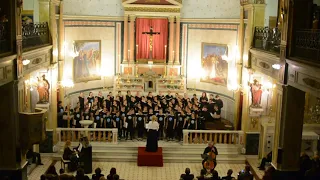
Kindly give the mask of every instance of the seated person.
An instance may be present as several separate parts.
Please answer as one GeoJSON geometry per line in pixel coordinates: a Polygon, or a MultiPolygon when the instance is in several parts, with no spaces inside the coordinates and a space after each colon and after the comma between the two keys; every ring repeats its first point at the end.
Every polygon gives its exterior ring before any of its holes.
{"type": "Polygon", "coordinates": [[[207,171],[204,169],[202,169],[200,173],[200,176],[197,177],[198,180],[205,180],[205,178],[207,171]]]}
{"type": "Polygon", "coordinates": [[[51,175],[58,176],[58,174],[57,174],[55,166],[51,165],[48,169],[46,173],[46,175],[51,175]]]}
{"type": "Polygon", "coordinates": [[[235,178],[231,176],[233,172],[232,168],[231,170],[230,168],[227,173],[227,176],[222,177],[222,180],[234,180],[235,178]]]}
{"type": "Polygon", "coordinates": [[[212,171],[211,169],[211,176],[212,174],[211,180],[220,180],[220,178],[217,171],[213,169],[212,171]]]}
{"type": "Polygon", "coordinates": [[[320,162],[319,157],[315,157],[312,161],[312,166],[310,170],[306,171],[305,176],[305,180],[316,180],[320,179],[320,162]]]}
{"type": "Polygon", "coordinates": [[[266,162],[271,162],[272,160],[272,151],[268,153],[267,156],[262,159],[261,162],[260,166],[258,168],[261,170],[265,170],[265,166],[266,162]]]}
{"type": "Polygon", "coordinates": [[[253,176],[251,172],[250,171],[250,166],[248,165],[246,165],[244,170],[240,171],[238,175],[238,180],[253,180],[253,176]]]}
{"type": "MultiPolygon", "coordinates": [[[[216,155],[215,156],[219,155],[218,154],[217,148],[215,147],[213,142],[209,142],[208,145],[208,147],[206,147],[203,153],[203,155],[208,155],[208,153],[212,152],[216,155]]],[[[203,167],[205,170],[204,164],[208,159],[208,157],[205,157],[203,161],[202,162],[203,167]]],[[[214,168],[217,166],[216,157],[215,158],[213,160],[214,164],[214,168]]]]}
{"type": "Polygon", "coordinates": [[[77,171],[75,178],[77,180],[90,180],[88,176],[86,175],[85,174],[83,169],[81,168],[80,167],[77,171]]]}
{"type": "Polygon", "coordinates": [[[119,180],[119,175],[118,174],[114,174],[113,176],[113,180],[119,180]]]}
{"type": "Polygon", "coordinates": [[[190,174],[190,168],[186,168],[185,170],[185,174],[181,174],[180,179],[183,180],[193,180],[194,179],[194,175],[192,174],[190,174]]]}
{"type": "Polygon", "coordinates": [[[73,180],[74,178],[74,176],[73,175],[69,175],[65,173],[64,169],[61,168],[59,171],[60,176],[59,174],[59,180],[73,180]]]}
{"type": "Polygon", "coordinates": [[[71,143],[68,139],[68,141],[66,141],[64,148],[63,159],[65,160],[69,160],[72,162],[68,165],[68,169],[71,171],[77,170],[76,169],[78,165],[78,156],[77,151],[74,150],[73,152],[71,149],[71,143]]]}
{"type": "Polygon", "coordinates": [[[113,180],[113,177],[116,173],[116,168],[111,168],[110,171],[110,173],[107,177],[108,180],[113,180]]]}
{"type": "Polygon", "coordinates": [[[101,170],[102,169],[99,168],[95,169],[95,174],[92,175],[92,180],[101,180],[99,179],[105,175],[101,174],[101,170]]]}
{"type": "MultiPolygon", "coordinates": [[[[33,149],[31,148],[27,151],[26,156],[26,158],[29,159],[33,158],[32,159],[32,163],[36,163],[38,165],[43,165],[41,161],[41,157],[39,153],[33,152],[33,149]]],[[[28,165],[30,165],[29,163],[28,165]]]]}

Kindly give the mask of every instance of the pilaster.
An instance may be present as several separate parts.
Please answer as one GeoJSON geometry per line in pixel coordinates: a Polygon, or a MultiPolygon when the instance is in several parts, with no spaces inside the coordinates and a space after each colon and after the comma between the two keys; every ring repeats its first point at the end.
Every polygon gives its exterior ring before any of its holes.
{"type": "MultiPolygon", "coordinates": [[[[50,1],[50,5],[49,12],[50,16],[49,21],[49,25],[52,41],[52,52],[53,50],[52,62],[53,64],[58,62],[58,50],[57,29],[56,16],[55,18],[56,12],[56,2],[54,1],[50,1]]],[[[40,6],[42,5],[41,3],[40,6]]]]}
{"type": "MultiPolygon", "coordinates": [[[[58,61],[58,65],[59,69],[58,76],[58,81],[62,81],[64,77],[64,47],[65,49],[64,40],[64,29],[63,12],[63,1],[61,0],[60,3],[59,9],[60,13],[59,20],[59,44],[58,61]]],[[[63,102],[64,103],[64,94],[65,89],[63,87],[59,87],[59,100],[63,102]]]]}
{"type": "Polygon", "coordinates": [[[169,64],[172,64],[174,61],[174,16],[170,16],[169,19],[169,24],[170,22],[169,29],[170,29],[169,36],[169,59],[168,57],[169,61],[169,64]]]}
{"type": "Polygon", "coordinates": [[[130,30],[129,28],[130,32],[130,48],[128,52],[129,54],[129,58],[130,56],[129,62],[134,62],[135,56],[135,35],[134,37],[135,33],[135,22],[136,16],[132,15],[130,15],[130,30]]]}
{"type": "Polygon", "coordinates": [[[304,111],[305,93],[302,91],[291,86],[283,86],[283,96],[281,118],[280,123],[278,123],[279,127],[279,140],[274,143],[278,145],[278,153],[276,157],[273,157],[273,161],[276,158],[277,162],[276,167],[278,171],[285,171],[283,172],[292,171],[299,171],[300,166],[299,161],[300,154],[301,148],[302,137],[303,123],[304,111]]]}
{"type": "Polygon", "coordinates": [[[124,44],[123,52],[124,50],[123,55],[123,63],[126,63],[128,59],[128,17],[129,19],[128,15],[125,15],[124,18],[124,40],[123,44],[124,44]]]}
{"type": "Polygon", "coordinates": [[[175,44],[175,59],[174,63],[176,64],[180,64],[180,17],[178,16],[176,16],[176,26],[175,30],[176,28],[175,44]]]}

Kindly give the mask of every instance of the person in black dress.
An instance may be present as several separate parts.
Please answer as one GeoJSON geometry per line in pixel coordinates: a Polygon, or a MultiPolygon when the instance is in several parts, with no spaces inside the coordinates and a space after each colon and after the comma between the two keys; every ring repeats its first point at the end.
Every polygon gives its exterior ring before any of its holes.
{"type": "Polygon", "coordinates": [[[149,114],[148,112],[146,123],[147,123],[151,121],[153,116],[154,116],[153,110],[151,107],[149,110],[149,114]]]}
{"type": "Polygon", "coordinates": [[[200,106],[201,108],[205,106],[206,104],[207,106],[208,101],[207,94],[204,92],[203,92],[201,97],[200,98],[200,106]]]}
{"type": "Polygon", "coordinates": [[[79,107],[77,107],[75,108],[74,117],[74,121],[73,126],[76,128],[81,128],[81,124],[79,123],[81,120],[81,116],[82,114],[79,107]]]}
{"type": "Polygon", "coordinates": [[[145,127],[146,119],[141,110],[138,110],[138,112],[136,116],[136,120],[137,124],[136,126],[138,133],[138,141],[142,140],[144,135],[145,127]]]}
{"type": "Polygon", "coordinates": [[[57,118],[58,122],[56,123],[58,123],[58,127],[63,127],[63,119],[64,109],[62,105],[62,101],[59,101],[58,104],[57,111],[58,117],[57,118]]]}
{"type": "Polygon", "coordinates": [[[152,116],[152,120],[148,123],[148,134],[146,147],[146,151],[149,152],[157,152],[158,148],[158,136],[159,124],[157,121],[157,117],[156,116],[152,116]]]}
{"type": "Polygon", "coordinates": [[[88,95],[87,99],[90,109],[93,107],[94,97],[92,92],[89,92],[89,97],[88,95]]]}
{"type": "Polygon", "coordinates": [[[161,109],[159,109],[159,114],[157,115],[159,126],[158,135],[159,139],[163,140],[164,136],[165,119],[165,114],[163,114],[163,110],[161,109]]]}
{"type": "Polygon", "coordinates": [[[115,115],[113,116],[114,126],[114,127],[118,129],[118,138],[119,140],[122,135],[122,129],[123,123],[120,115],[120,111],[117,111],[115,115]]]}
{"type": "Polygon", "coordinates": [[[85,102],[83,92],[80,92],[80,94],[78,98],[79,100],[80,106],[80,110],[83,111],[85,107],[85,102]]]}
{"type": "Polygon", "coordinates": [[[127,127],[126,128],[126,140],[128,140],[129,136],[130,133],[130,139],[133,140],[134,134],[134,123],[135,125],[134,121],[135,123],[134,119],[135,115],[134,114],[134,110],[132,107],[127,114],[124,119],[124,125],[125,123],[127,127]]]}
{"type": "Polygon", "coordinates": [[[103,96],[101,91],[100,90],[97,97],[98,99],[98,107],[101,108],[103,104],[104,100],[104,96],[103,96]]]}
{"type": "Polygon", "coordinates": [[[183,110],[182,112],[179,106],[178,109],[176,113],[176,121],[177,123],[176,125],[177,129],[176,127],[177,137],[178,141],[181,141],[183,136],[183,128],[184,120],[185,116],[183,110]]]}
{"type": "Polygon", "coordinates": [[[166,122],[167,138],[168,141],[172,141],[174,138],[174,132],[176,124],[176,120],[175,116],[172,109],[171,111],[170,109],[170,113],[167,117],[166,122]]]}

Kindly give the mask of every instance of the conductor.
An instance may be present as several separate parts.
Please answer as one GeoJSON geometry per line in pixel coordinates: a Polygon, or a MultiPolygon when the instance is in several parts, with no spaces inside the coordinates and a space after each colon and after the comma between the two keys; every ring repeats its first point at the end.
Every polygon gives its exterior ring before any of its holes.
{"type": "Polygon", "coordinates": [[[157,152],[158,148],[158,137],[159,123],[157,122],[157,118],[156,116],[152,116],[152,121],[149,122],[146,126],[146,128],[148,132],[147,142],[146,147],[146,151],[149,152],[157,152]]]}
{"type": "Polygon", "coordinates": [[[218,155],[218,152],[216,147],[215,147],[213,142],[209,142],[208,145],[208,147],[206,147],[202,155],[203,160],[202,163],[204,169],[208,169],[208,165],[209,166],[213,166],[211,165],[209,164],[214,164],[212,165],[214,166],[210,168],[210,170],[215,168],[217,164],[216,159],[216,155],[218,155]]]}

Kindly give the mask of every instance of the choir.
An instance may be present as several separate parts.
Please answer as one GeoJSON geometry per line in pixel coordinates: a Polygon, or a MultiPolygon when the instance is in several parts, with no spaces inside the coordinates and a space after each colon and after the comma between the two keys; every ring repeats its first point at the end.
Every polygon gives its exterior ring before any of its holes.
{"type": "Polygon", "coordinates": [[[208,121],[219,121],[221,118],[221,108],[223,108],[223,102],[219,97],[219,95],[210,94],[209,99],[204,91],[198,101],[196,94],[190,99],[187,94],[179,95],[177,92],[174,97],[169,91],[167,95],[160,94],[158,95],[153,95],[150,91],[147,96],[141,96],[139,92],[134,96],[128,90],[126,95],[122,95],[120,90],[115,97],[110,91],[106,98],[105,98],[100,91],[95,97],[91,91],[86,99],[83,93],[80,93],[76,107],[73,110],[69,104],[64,109],[61,102],[58,103],[58,127],[66,127],[81,128],[80,120],[91,120],[94,122],[91,128],[118,128],[118,138],[133,139],[137,133],[137,140],[142,140],[146,132],[145,127],[152,118],[154,116],[156,116],[160,126],[158,135],[159,139],[176,140],[180,141],[183,137],[182,133],[183,129],[200,130],[206,129],[205,122],[208,121]]]}

